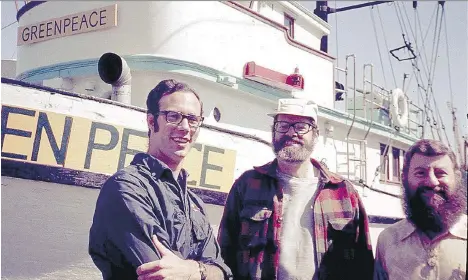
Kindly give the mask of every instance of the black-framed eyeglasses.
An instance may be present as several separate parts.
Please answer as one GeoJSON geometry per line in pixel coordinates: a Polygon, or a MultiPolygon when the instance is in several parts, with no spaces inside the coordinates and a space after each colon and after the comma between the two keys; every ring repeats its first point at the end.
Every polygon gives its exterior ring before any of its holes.
{"type": "Polygon", "coordinates": [[[172,111],[161,111],[156,115],[165,115],[166,121],[168,123],[179,125],[185,117],[187,120],[190,127],[191,128],[197,128],[200,126],[204,119],[204,117],[190,114],[184,114],[180,112],[172,111]]]}
{"type": "Polygon", "coordinates": [[[302,135],[307,133],[311,130],[316,128],[318,127],[314,124],[307,123],[303,122],[299,122],[291,123],[283,121],[278,121],[274,123],[274,130],[277,132],[282,133],[286,133],[289,131],[290,127],[293,127],[294,131],[298,134],[302,135]]]}

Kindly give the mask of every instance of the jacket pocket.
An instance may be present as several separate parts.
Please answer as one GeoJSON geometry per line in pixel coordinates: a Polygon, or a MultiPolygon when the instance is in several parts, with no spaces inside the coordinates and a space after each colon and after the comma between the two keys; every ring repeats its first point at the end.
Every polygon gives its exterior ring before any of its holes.
{"type": "Polygon", "coordinates": [[[354,259],[354,253],[355,246],[356,228],[354,219],[350,218],[337,218],[335,219],[330,219],[328,222],[327,236],[328,250],[328,254],[334,255],[334,262],[340,263],[344,260],[354,259]]]}
{"type": "Polygon", "coordinates": [[[242,248],[247,249],[259,249],[264,247],[267,243],[267,236],[270,219],[272,215],[273,211],[269,208],[258,206],[248,206],[241,210],[240,215],[241,224],[240,235],[240,244],[242,248]]]}

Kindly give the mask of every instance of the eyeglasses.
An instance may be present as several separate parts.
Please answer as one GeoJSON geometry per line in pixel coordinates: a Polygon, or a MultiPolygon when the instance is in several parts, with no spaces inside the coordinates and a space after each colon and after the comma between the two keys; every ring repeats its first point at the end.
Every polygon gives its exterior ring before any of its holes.
{"type": "Polygon", "coordinates": [[[286,133],[289,131],[290,127],[293,127],[294,131],[298,134],[302,135],[307,133],[311,130],[316,128],[318,127],[314,124],[307,123],[301,122],[291,123],[283,121],[278,121],[274,123],[274,130],[277,132],[282,133],[286,133]]]}
{"type": "Polygon", "coordinates": [[[173,124],[180,125],[180,124],[184,118],[188,120],[188,125],[189,123],[190,128],[197,128],[200,126],[204,119],[205,118],[201,116],[197,116],[190,114],[187,115],[179,112],[173,111],[161,111],[156,115],[165,115],[166,121],[167,122],[173,124]]]}

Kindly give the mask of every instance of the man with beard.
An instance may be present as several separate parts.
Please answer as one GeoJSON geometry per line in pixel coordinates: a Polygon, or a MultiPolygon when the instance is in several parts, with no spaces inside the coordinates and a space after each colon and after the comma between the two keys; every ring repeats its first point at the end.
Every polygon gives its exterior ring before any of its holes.
{"type": "Polygon", "coordinates": [[[280,99],[277,112],[270,114],[274,119],[272,130],[272,142],[276,159],[271,162],[243,173],[235,182],[228,196],[218,235],[222,255],[226,263],[230,267],[235,279],[372,279],[373,259],[368,230],[368,219],[358,194],[350,182],[329,171],[317,161],[310,157],[318,141],[319,134],[317,117],[318,109],[316,104],[311,101],[298,99],[280,99]]]}
{"type": "Polygon", "coordinates": [[[227,279],[231,277],[230,271],[221,258],[219,246],[207,218],[202,200],[187,188],[188,173],[181,167],[185,158],[197,139],[202,121],[203,110],[202,103],[197,93],[186,84],[171,80],[163,80],[147,96],[147,118],[149,145],[147,153],[136,153],[131,164],[110,177],[103,185],[98,198],[89,240],[89,252],[96,266],[100,269],[104,280],[129,279],[227,279]]]}
{"type": "Polygon", "coordinates": [[[467,243],[467,187],[453,152],[449,148],[439,141],[422,139],[415,143],[408,151],[405,156],[402,173],[403,189],[404,194],[403,205],[406,215],[406,219],[388,227],[379,236],[377,246],[374,279],[438,279],[445,280],[466,279],[467,243]]]}

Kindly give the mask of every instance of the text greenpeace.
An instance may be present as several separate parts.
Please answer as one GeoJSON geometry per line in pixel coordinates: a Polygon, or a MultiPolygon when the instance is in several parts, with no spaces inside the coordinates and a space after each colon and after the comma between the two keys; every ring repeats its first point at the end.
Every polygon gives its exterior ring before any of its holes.
{"type": "Polygon", "coordinates": [[[18,45],[22,45],[40,42],[56,38],[88,32],[95,31],[116,26],[117,24],[117,4],[110,6],[65,16],[60,18],[56,18],[24,26],[20,26],[18,29],[18,45]]]}

